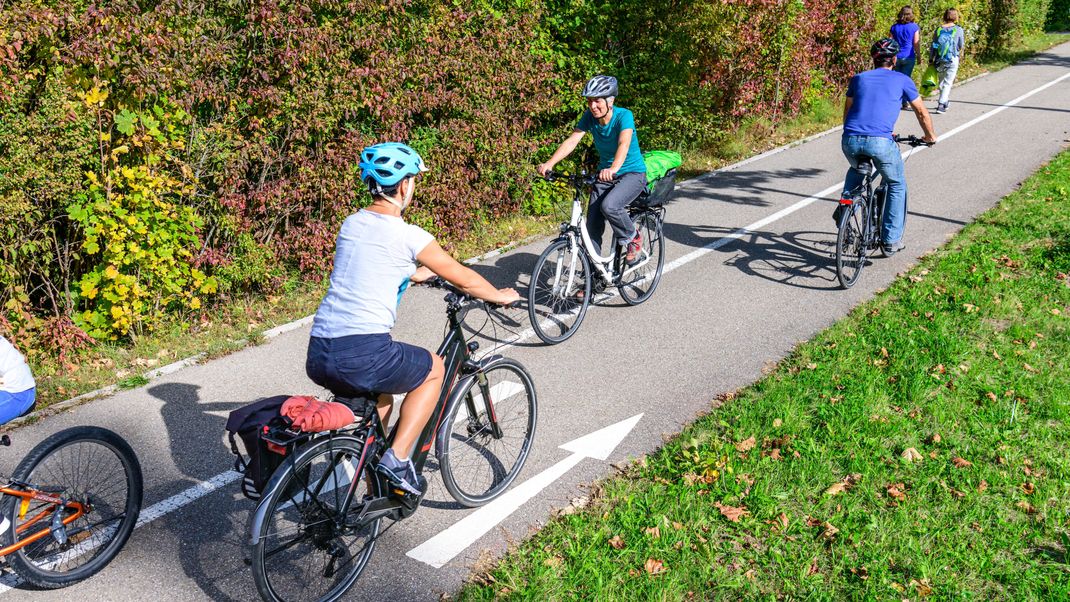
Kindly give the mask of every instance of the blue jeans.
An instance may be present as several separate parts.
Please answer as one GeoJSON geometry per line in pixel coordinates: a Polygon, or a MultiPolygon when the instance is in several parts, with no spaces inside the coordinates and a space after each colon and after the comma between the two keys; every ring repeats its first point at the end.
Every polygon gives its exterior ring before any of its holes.
{"type": "Polygon", "coordinates": [[[894,68],[894,71],[900,72],[912,78],[912,73],[916,63],[916,56],[912,56],[904,59],[898,59],[894,68]]]}
{"type": "Polygon", "coordinates": [[[870,136],[843,136],[841,144],[842,150],[850,165],[845,177],[844,196],[846,197],[864,182],[865,173],[857,170],[860,157],[870,157],[888,189],[883,218],[882,241],[887,244],[899,242],[903,236],[907,209],[907,191],[903,161],[897,144],[890,138],[870,136]]]}
{"type": "Polygon", "coordinates": [[[0,424],[6,423],[20,416],[32,408],[35,402],[35,387],[28,390],[16,393],[12,393],[4,391],[0,391],[0,424]]]}

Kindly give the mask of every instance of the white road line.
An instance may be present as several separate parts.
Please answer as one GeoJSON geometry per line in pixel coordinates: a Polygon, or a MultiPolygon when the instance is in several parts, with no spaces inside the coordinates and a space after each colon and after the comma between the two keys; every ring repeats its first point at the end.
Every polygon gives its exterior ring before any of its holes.
{"type": "MultiPolygon", "coordinates": [[[[663,273],[668,273],[758,229],[785,217],[842,188],[842,181],[811,196],[709,243],[665,265],[663,273]]],[[[241,475],[233,471],[227,471],[142,510],[137,527],[147,524],[239,479],[241,475]]],[[[1069,72],[953,129],[941,136],[939,140],[945,140],[1014,106],[1026,99],[1055,85],[1070,77],[1069,72]]],[[[511,348],[533,337],[535,333],[532,328],[527,328],[514,341],[494,348],[495,353],[511,348]]],[[[16,575],[9,573],[0,577],[0,595],[21,583],[16,575]]],[[[305,324],[306,318],[288,328],[284,325],[273,330],[287,331],[305,324]]],[[[614,297],[618,293],[614,291],[605,293],[604,300],[614,297]]],[[[922,152],[925,146],[903,154],[922,152]]],[[[273,332],[276,336],[282,332],[273,332]]]]}

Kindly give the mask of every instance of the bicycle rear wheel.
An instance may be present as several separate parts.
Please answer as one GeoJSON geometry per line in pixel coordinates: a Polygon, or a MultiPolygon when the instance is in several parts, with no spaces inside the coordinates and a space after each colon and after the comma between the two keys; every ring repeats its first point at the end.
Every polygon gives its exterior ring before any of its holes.
{"type": "Polygon", "coordinates": [[[836,274],[842,288],[848,289],[857,281],[867,260],[867,243],[865,239],[866,223],[866,206],[863,200],[855,200],[841,215],[837,234],[835,259],[836,263],[836,274]]]}
{"type": "Polygon", "coordinates": [[[12,480],[25,486],[24,491],[38,492],[61,498],[62,503],[11,495],[6,495],[0,510],[0,516],[11,522],[0,536],[4,548],[23,542],[23,546],[5,557],[19,576],[36,586],[50,589],[68,586],[90,577],[105,567],[125,545],[136,524],[142,503],[143,479],[140,464],[132,449],[120,436],[109,430],[97,427],[82,426],[55,433],[33,448],[15,469],[12,480]]]}
{"type": "Polygon", "coordinates": [[[520,472],[530,451],[536,429],[537,405],[535,390],[530,376],[520,363],[507,358],[497,358],[483,368],[474,379],[469,380],[460,402],[454,406],[438,431],[436,452],[444,484],[451,495],[464,506],[475,507],[486,503],[504,492],[520,472]]]}
{"type": "Polygon", "coordinates": [[[365,493],[376,495],[377,491],[368,492],[368,487],[379,488],[375,477],[366,478],[367,468],[356,469],[364,446],[362,440],[349,436],[333,436],[312,444],[289,459],[276,470],[252,519],[252,533],[260,537],[253,544],[252,565],[255,584],[262,598],[274,602],[318,601],[323,602],[338,600],[350,589],[367,565],[380,529],[380,519],[361,525],[348,524],[343,506],[350,489],[354,489],[350,508],[358,508],[365,493]]]}
{"type": "Polygon", "coordinates": [[[559,238],[551,243],[536,262],[528,292],[528,304],[529,316],[534,332],[546,344],[556,344],[568,339],[578,330],[590,303],[592,283],[589,261],[585,253],[566,238],[559,238]]]}
{"type": "Polygon", "coordinates": [[[643,244],[642,252],[646,255],[635,268],[626,268],[617,289],[628,305],[638,305],[650,298],[660,281],[664,265],[664,241],[660,214],[653,211],[644,211],[635,217],[635,225],[642,238],[643,244]]]}

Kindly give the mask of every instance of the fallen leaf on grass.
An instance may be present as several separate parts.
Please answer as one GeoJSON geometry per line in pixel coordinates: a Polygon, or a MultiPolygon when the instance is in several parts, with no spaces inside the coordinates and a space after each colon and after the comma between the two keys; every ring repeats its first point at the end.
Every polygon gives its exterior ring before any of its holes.
{"type": "Polygon", "coordinates": [[[646,572],[651,575],[655,575],[663,573],[667,571],[667,568],[664,563],[660,560],[652,558],[648,558],[644,566],[646,572]]]}
{"type": "Polygon", "coordinates": [[[685,526],[681,523],[677,522],[673,521],[675,522],[672,522],[672,525],[675,530],[683,530],[685,526]]]}
{"type": "Polygon", "coordinates": [[[978,484],[977,489],[978,493],[982,493],[983,492],[987,489],[988,485],[986,481],[984,480],[983,480],[978,484]]]}
{"type": "Polygon", "coordinates": [[[564,565],[564,559],[559,556],[551,556],[544,560],[543,564],[554,568],[558,568],[564,565]]]}
{"type": "Polygon", "coordinates": [[[738,522],[742,516],[749,514],[749,511],[744,507],[735,507],[722,504],[719,502],[715,502],[715,506],[725,518],[732,522],[738,522]]]}
{"type": "Polygon", "coordinates": [[[779,428],[783,423],[784,422],[780,419],[778,418],[773,420],[773,427],[775,428],[779,428]]]}
{"type": "Polygon", "coordinates": [[[859,579],[863,581],[867,580],[869,577],[867,568],[863,566],[864,567],[851,568],[850,572],[859,579]]]}
{"type": "Polygon", "coordinates": [[[830,540],[834,538],[839,531],[839,529],[834,526],[829,522],[823,522],[823,528],[822,537],[830,540]]]}
{"type": "Polygon", "coordinates": [[[649,536],[656,539],[660,537],[660,529],[656,526],[655,526],[644,529],[644,533],[649,536]]]}
{"type": "Polygon", "coordinates": [[[748,580],[753,581],[756,579],[756,573],[754,569],[749,569],[744,575],[748,580]]]}
{"type": "Polygon", "coordinates": [[[907,498],[904,492],[905,486],[903,483],[894,483],[886,486],[886,494],[898,501],[903,501],[907,498]]]}
{"type": "Polygon", "coordinates": [[[999,400],[998,399],[997,395],[993,392],[988,392],[987,391],[986,396],[989,400],[993,402],[997,402],[999,400]]]}
{"type": "Polygon", "coordinates": [[[833,484],[827,488],[824,492],[825,495],[832,496],[839,494],[846,490],[847,484],[841,481],[833,484]]]}
{"type": "Polygon", "coordinates": [[[925,580],[919,581],[912,579],[909,583],[909,585],[914,587],[919,597],[926,597],[932,594],[933,590],[929,585],[925,583],[925,580]]]}
{"type": "Polygon", "coordinates": [[[952,488],[951,487],[950,492],[953,496],[957,498],[961,498],[965,497],[966,494],[963,492],[952,488]]]}
{"type": "Polygon", "coordinates": [[[1031,515],[1036,513],[1036,509],[1033,505],[1028,502],[1023,500],[1016,503],[1016,507],[1027,513],[1031,515]]]}
{"type": "Polygon", "coordinates": [[[910,463],[923,461],[923,456],[919,453],[917,449],[911,447],[904,450],[901,455],[901,458],[907,462],[910,463]]]}
{"type": "Polygon", "coordinates": [[[608,541],[609,545],[615,549],[619,550],[624,548],[625,544],[623,540],[619,535],[616,535],[608,541]]]}
{"type": "Polygon", "coordinates": [[[1021,488],[1026,495],[1032,495],[1035,491],[1035,485],[1031,482],[1027,481],[1021,485],[1021,488]]]}
{"type": "Polygon", "coordinates": [[[818,568],[816,556],[811,562],[808,568],[806,576],[811,576],[818,573],[818,568]]]}
{"type": "Polygon", "coordinates": [[[1027,363],[1023,363],[1023,368],[1027,371],[1035,374],[1040,372],[1036,369],[1031,366],[1027,363]]]}
{"type": "Polygon", "coordinates": [[[745,452],[750,450],[754,448],[756,444],[756,440],[754,436],[752,436],[747,439],[739,442],[735,445],[736,449],[740,452],[745,452]]]}
{"type": "Polygon", "coordinates": [[[956,456],[951,460],[952,464],[958,468],[965,468],[973,465],[972,463],[960,457],[956,456]]]}
{"type": "Polygon", "coordinates": [[[934,433],[929,439],[929,443],[932,444],[939,444],[942,440],[941,435],[940,437],[939,433],[934,433]]]}

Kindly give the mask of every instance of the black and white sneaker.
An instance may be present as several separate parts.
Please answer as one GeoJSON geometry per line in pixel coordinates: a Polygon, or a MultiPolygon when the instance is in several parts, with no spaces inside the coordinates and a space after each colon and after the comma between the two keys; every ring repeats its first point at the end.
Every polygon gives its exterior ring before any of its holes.
{"type": "Polygon", "coordinates": [[[902,250],[905,249],[905,245],[901,240],[894,243],[883,243],[882,250],[885,257],[890,257],[902,250]]]}
{"type": "Polygon", "coordinates": [[[402,460],[397,457],[391,448],[383,456],[375,470],[388,479],[392,485],[409,494],[418,496],[422,494],[421,480],[415,469],[414,464],[408,459],[402,460]]]}
{"type": "Polygon", "coordinates": [[[946,112],[947,110],[947,105],[942,103],[940,103],[937,108],[935,112],[938,114],[942,114],[946,112]]]}

